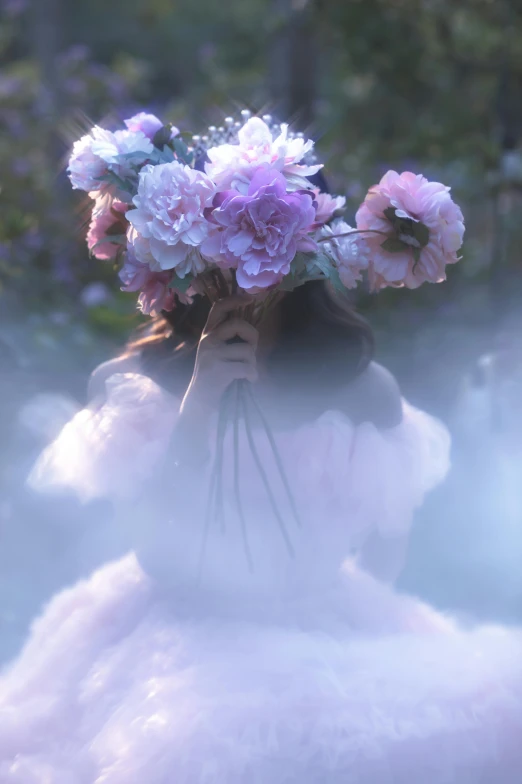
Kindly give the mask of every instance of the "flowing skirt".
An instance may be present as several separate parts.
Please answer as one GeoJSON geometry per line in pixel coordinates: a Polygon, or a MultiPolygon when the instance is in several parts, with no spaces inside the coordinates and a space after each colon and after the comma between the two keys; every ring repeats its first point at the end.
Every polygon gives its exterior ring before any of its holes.
{"type": "Polygon", "coordinates": [[[0,783],[5,784],[397,784],[516,784],[522,775],[522,632],[494,627],[464,630],[413,598],[399,595],[348,565],[335,592],[280,611],[264,608],[235,614],[195,608],[188,598],[166,602],[131,554],[56,597],[36,625],[23,652],[0,678],[0,783]]]}

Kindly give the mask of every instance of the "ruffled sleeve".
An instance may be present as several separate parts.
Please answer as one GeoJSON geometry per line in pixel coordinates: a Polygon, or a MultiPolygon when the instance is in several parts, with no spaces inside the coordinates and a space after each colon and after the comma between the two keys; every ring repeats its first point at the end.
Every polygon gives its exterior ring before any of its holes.
{"type": "Polygon", "coordinates": [[[408,533],[415,509],[420,506],[426,494],[444,479],[450,467],[450,436],[445,426],[437,420],[403,401],[403,421],[392,429],[380,430],[370,422],[355,426],[340,412],[328,412],[317,422],[313,433],[308,433],[309,442],[300,444],[299,473],[299,486],[306,489],[308,496],[307,503],[314,504],[314,500],[321,500],[320,514],[325,521],[338,523],[349,533],[353,544],[361,543],[372,530],[378,530],[383,537],[401,536],[408,533]]]}
{"type": "Polygon", "coordinates": [[[54,442],[46,448],[37,461],[28,479],[29,486],[36,491],[49,493],[74,492],[83,503],[100,498],[129,499],[153,473],[161,458],[166,452],[179,409],[179,402],[150,379],[139,374],[114,374],[105,382],[106,394],[104,402],[94,401],[92,405],[82,410],[63,428],[54,442]]]}
{"type": "MultiPolygon", "coordinates": [[[[421,505],[426,494],[443,481],[450,467],[450,436],[444,425],[436,419],[404,402],[403,407],[403,419],[400,425],[387,431],[380,431],[368,424],[360,426],[356,432],[355,463],[358,476],[371,471],[375,484],[375,526],[382,536],[388,537],[405,535],[410,528],[414,511],[421,505]]],[[[370,492],[368,502],[373,497],[370,492]]]]}

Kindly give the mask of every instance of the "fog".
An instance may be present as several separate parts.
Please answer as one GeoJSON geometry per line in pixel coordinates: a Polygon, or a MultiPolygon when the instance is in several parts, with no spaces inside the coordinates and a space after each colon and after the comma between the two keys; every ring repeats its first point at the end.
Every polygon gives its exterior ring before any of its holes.
{"type": "MultiPolygon", "coordinates": [[[[522,452],[517,429],[521,382],[518,372],[516,334],[512,346],[478,356],[474,363],[465,358],[450,371],[452,352],[447,353],[446,370],[451,376],[452,397],[441,394],[451,379],[443,379],[438,368],[438,385],[434,390],[431,372],[435,358],[419,360],[416,373],[410,358],[391,352],[387,363],[396,373],[409,400],[441,417],[452,433],[452,470],[443,485],[431,493],[416,515],[406,566],[399,580],[399,589],[419,595],[443,610],[468,620],[520,622],[522,618],[522,498],[520,487],[522,452]]],[[[72,496],[56,496],[34,492],[25,481],[37,456],[75,412],[85,404],[85,391],[93,357],[53,377],[42,373],[41,362],[23,364],[24,352],[7,348],[5,338],[1,382],[2,416],[0,514],[1,525],[0,586],[1,659],[5,664],[21,647],[31,624],[55,592],[90,574],[99,565],[126,552],[131,547],[124,530],[116,525],[110,503],[98,502],[83,505],[72,496]]],[[[66,359],[71,347],[58,341],[44,354],[52,368],[51,355],[66,359]]],[[[97,360],[106,358],[100,349],[97,360]]]]}

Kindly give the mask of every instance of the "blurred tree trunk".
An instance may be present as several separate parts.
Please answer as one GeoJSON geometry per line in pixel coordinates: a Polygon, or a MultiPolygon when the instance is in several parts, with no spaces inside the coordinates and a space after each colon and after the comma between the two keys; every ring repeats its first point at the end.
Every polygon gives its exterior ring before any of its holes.
{"type": "Polygon", "coordinates": [[[60,67],[58,57],[63,48],[63,0],[35,0],[31,5],[31,35],[33,47],[33,55],[36,60],[40,77],[40,83],[35,103],[35,113],[41,126],[42,147],[46,156],[49,181],[49,191],[52,196],[51,207],[47,214],[45,225],[39,226],[46,248],[50,255],[53,272],[57,280],[74,281],[74,277],[68,269],[69,259],[73,257],[73,246],[75,239],[75,227],[71,226],[70,236],[64,236],[62,224],[63,214],[67,211],[70,198],[70,186],[64,174],[64,155],[67,149],[61,133],[63,114],[63,104],[60,67]]]}
{"type": "Polygon", "coordinates": [[[40,70],[41,87],[38,93],[37,106],[39,114],[44,122],[52,125],[55,121],[59,110],[60,98],[57,58],[60,48],[61,12],[61,0],[38,0],[31,4],[33,50],[40,70]]]}
{"type": "Polygon", "coordinates": [[[511,261],[516,259],[516,268],[520,267],[518,249],[513,247],[513,235],[518,233],[518,222],[517,215],[520,205],[518,190],[520,172],[513,171],[512,160],[520,159],[520,145],[522,138],[522,76],[514,70],[509,53],[513,43],[513,35],[516,31],[515,20],[511,4],[508,0],[499,6],[505,33],[505,46],[502,52],[500,66],[497,77],[497,87],[496,112],[500,145],[499,176],[498,190],[493,199],[494,219],[494,232],[489,284],[491,306],[493,319],[497,321],[503,317],[506,310],[516,304],[516,298],[520,291],[520,280],[514,281],[511,261]]]}
{"type": "Polygon", "coordinates": [[[270,83],[270,92],[276,111],[282,120],[292,120],[305,129],[311,125],[314,119],[317,84],[317,55],[315,3],[311,0],[272,0],[276,25],[272,45],[267,53],[270,59],[269,75],[270,83]]]}

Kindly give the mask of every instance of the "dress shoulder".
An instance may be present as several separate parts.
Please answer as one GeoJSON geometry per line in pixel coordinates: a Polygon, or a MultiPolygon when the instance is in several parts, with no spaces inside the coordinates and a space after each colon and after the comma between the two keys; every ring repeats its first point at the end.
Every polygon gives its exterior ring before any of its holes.
{"type": "Polygon", "coordinates": [[[399,386],[394,376],[384,366],[372,361],[365,370],[343,391],[344,398],[344,408],[355,423],[371,422],[380,428],[391,428],[401,423],[403,412],[401,394],[399,386]]]}
{"type": "Polygon", "coordinates": [[[89,401],[106,394],[106,381],[116,374],[127,373],[140,374],[140,358],[139,354],[130,354],[111,359],[98,365],[92,373],[89,379],[87,392],[89,401]]]}
{"type": "Polygon", "coordinates": [[[306,488],[311,504],[314,498],[321,498],[330,515],[337,509],[336,516],[344,518],[352,531],[363,535],[376,530],[383,536],[403,536],[408,533],[415,510],[421,505],[426,494],[444,479],[449,469],[451,440],[447,428],[440,422],[401,399],[401,422],[393,427],[377,427],[374,422],[366,421],[356,424],[340,411],[328,411],[311,427],[302,432],[295,446],[295,459],[299,468],[299,487],[306,488]]]}
{"type": "Polygon", "coordinates": [[[63,428],[54,442],[47,447],[37,461],[28,479],[29,486],[40,492],[73,492],[84,502],[100,498],[128,498],[151,474],[167,448],[179,409],[179,402],[150,379],[135,373],[117,373],[106,379],[104,400],[99,396],[87,407],[80,411],[63,428]]]}

